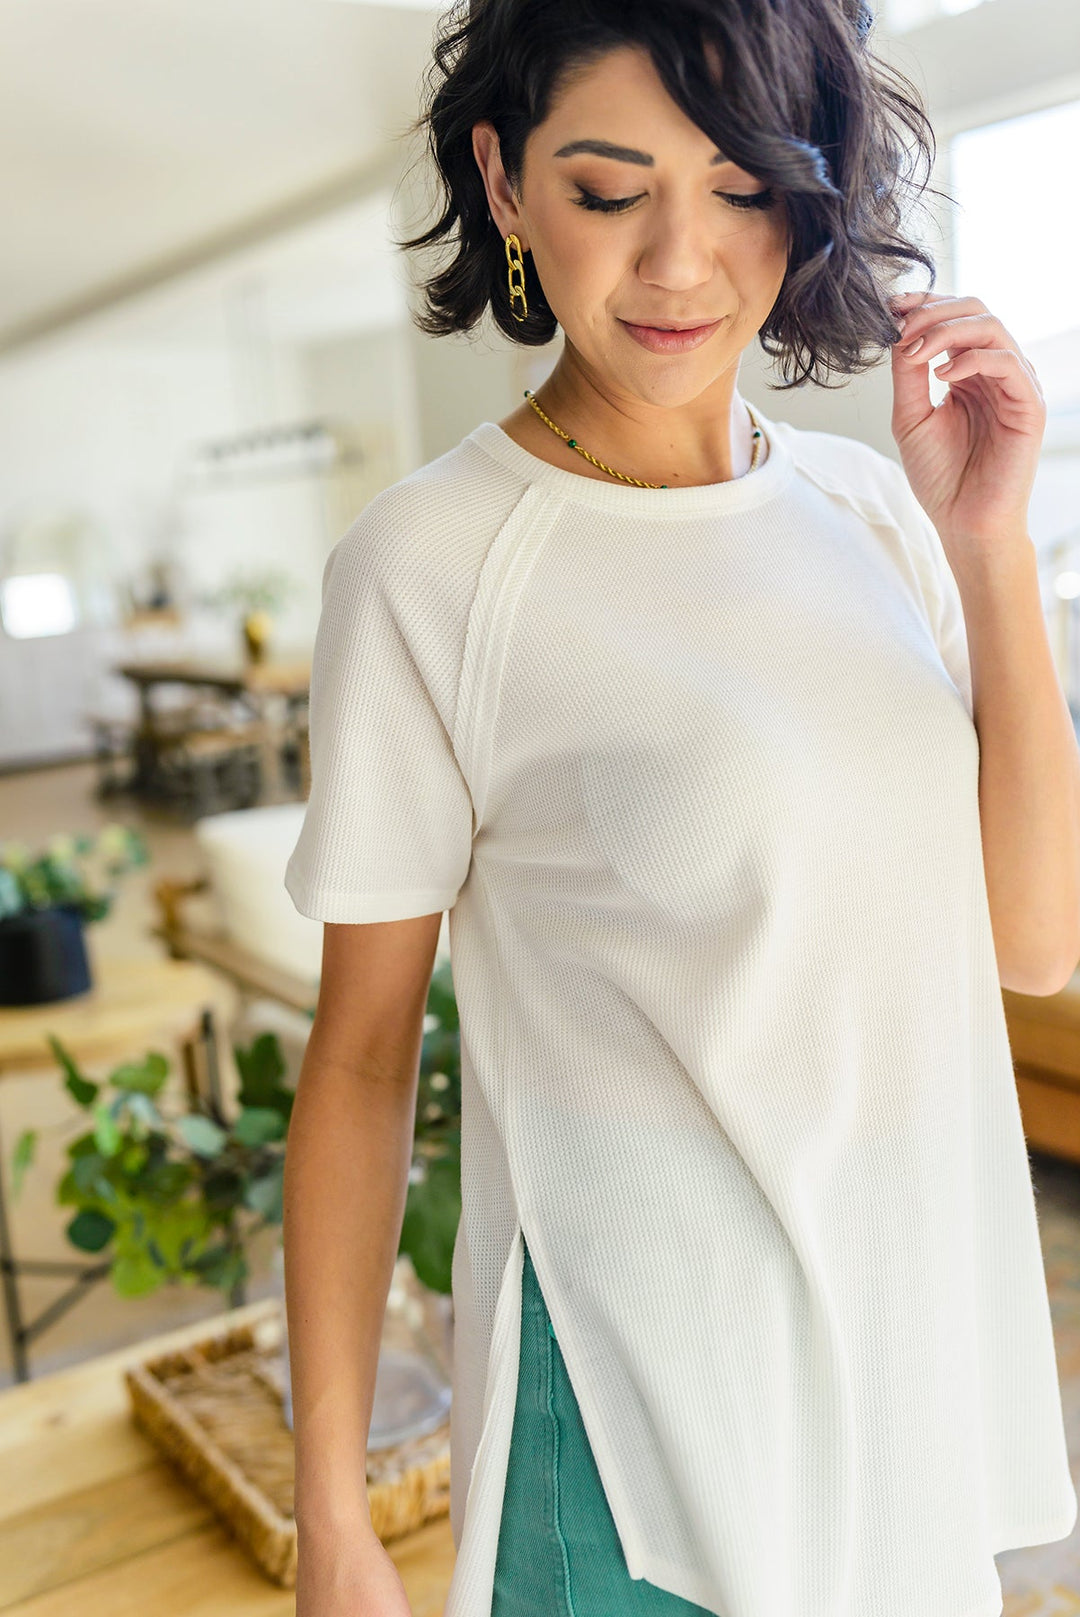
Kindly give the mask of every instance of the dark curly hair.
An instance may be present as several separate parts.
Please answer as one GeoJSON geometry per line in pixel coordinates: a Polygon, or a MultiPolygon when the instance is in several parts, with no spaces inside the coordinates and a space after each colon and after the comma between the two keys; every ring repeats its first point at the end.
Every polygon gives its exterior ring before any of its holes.
{"type": "Polygon", "coordinates": [[[490,304],[495,323],[514,343],[536,346],[550,342],[558,329],[529,252],[523,254],[528,315],[521,323],[510,313],[504,240],[492,223],[482,176],[472,149],[472,125],[489,119],[497,130],[506,178],[519,197],[525,141],[571,76],[617,46],[644,46],[670,96],[727,156],[778,192],[787,209],[792,243],[785,279],[758,339],[765,353],[780,359],[785,389],[871,369],[900,334],[886,299],[908,263],[922,264],[936,284],[935,259],[900,230],[904,213],[925,192],[955,200],[927,185],[936,153],[933,130],[916,86],[872,54],[867,42],[874,18],[864,0],[525,0],[457,0],[441,17],[425,82],[425,108],[406,133],[426,132],[445,204],[441,217],[422,234],[394,242],[399,249],[418,251],[456,233],[454,259],[421,282],[425,307],[412,315],[417,327],[432,337],[471,330],[490,304]],[[724,73],[722,95],[708,67],[707,44],[733,69],[724,73]]]}

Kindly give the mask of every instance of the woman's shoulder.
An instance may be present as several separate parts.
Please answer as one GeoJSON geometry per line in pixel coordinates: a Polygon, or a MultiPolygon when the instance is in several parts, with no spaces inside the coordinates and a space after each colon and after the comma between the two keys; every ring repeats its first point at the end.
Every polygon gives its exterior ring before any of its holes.
{"type": "Polygon", "coordinates": [[[521,483],[466,440],[379,490],[361,508],[327,555],[322,578],[322,603],[369,632],[375,623],[384,635],[402,639],[434,685],[460,664],[470,616],[488,552],[522,495],[521,483]]]}
{"type": "Polygon", "coordinates": [[[387,486],[369,503],[377,509],[372,514],[391,519],[425,509],[441,510],[445,519],[468,527],[477,513],[498,510],[501,503],[521,495],[521,480],[507,467],[482,449],[475,428],[453,446],[387,486]]]}
{"type": "Polygon", "coordinates": [[[858,510],[866,521],[893,533],[917,576],[925,607],[947,664],[971,711],[970,684],[963,641],[963,612],[958,590],[936,527],[916,497],[901,461],[852,436],[795,427],[788,423],[776,423],[797,464],[812,483],[858,510]]]}
{"type": "Polygon", "coordinates": [[[358,568],[389,589],[420,574],[430,579],[448,576],[459,579],[478,573],[492,540],[521,496],[521,482],[466,439],[379,490],[359,510],[326,559],[328,574],[331,564],[358,568]]]}
{"type": "Polygon", "coordinates": [[[910,494],[905,473],[899,460],[859,438],[840,433],[802,427],[786,421],[773,421],[771,426],[782,438],[797,467],[816,485],[876,514],[884,511],[895,519],[907,509],[907,498],[910,494]]]}

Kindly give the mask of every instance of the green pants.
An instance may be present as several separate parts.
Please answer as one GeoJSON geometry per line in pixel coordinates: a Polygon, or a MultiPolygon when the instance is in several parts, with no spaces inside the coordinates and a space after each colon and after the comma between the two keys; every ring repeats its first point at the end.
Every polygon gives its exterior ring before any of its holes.
{"type": "Polygon", "coordinates": [[[613,1518],[527,1247],[524,1256],[518,1385],[498,1546],[491,1617],[712,1617],[707,1609],[629,1575],[613,1518]]]}

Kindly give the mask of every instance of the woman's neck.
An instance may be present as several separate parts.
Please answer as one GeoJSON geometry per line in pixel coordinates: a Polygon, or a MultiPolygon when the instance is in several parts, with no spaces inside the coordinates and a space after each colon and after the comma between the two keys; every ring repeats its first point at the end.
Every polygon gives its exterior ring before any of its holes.
{"type": "MultiPolygon", "coordinates": [[[[695,400],[693,416],[683,410],[631,405],[624,410],[590,383],[581,387],[559,375],[559,367],[534,390],[537,403],[552,421],[597,459],[632,478],[669,487],[706,485],[741,477],[750,470],[754,444],[752,423],[745,403],[734,388],[722,399],[714,391],[706,404],[695,400]]],[[[594,466],[545,423],[527,399],[498,424],[508,436],[532,454],[560,468],[609,483],[614,481],[610,474],[594,466]]],[[[768,457],[764,444],[758,465],[768,457]]]]}

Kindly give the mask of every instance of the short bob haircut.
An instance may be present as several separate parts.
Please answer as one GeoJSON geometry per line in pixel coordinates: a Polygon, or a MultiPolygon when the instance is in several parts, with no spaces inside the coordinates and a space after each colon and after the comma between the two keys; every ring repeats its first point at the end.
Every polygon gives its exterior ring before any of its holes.
{"type": "Polygon", "coordinates": [[[672,100],[737,164],[775,190],[787,209],[792,245],[784,281],[758,339],[765,353],[779,360],[784,389],[868,370],[900,336],[887,299],[908,264],[920,263],[936,281],[934,257],[901,232],[902,216],[928,187],[936,149],[932,127],[915,85],[874,56],[867,42],[874,20],[866,0],[456,0],[439,20],[422,113],[406,132],[425,130],[445,209],[429,230],[394,245],[414,252],[455,235],[453,260],[421,282],[425,305],[412,316],[419,329],[434,337],[470,331],[489,305],[498,328],[516,344],[539,346],[552,340],[558,328],[528,250],[523,255],[528,314],[522,323],[510,312],[505,241],[493,223],[472,145],[472,125],[489,119],[498,133],[503,166],[515,194],[520,196],[525,142],[573,75],[620,45],[644,47],[672,100]],[[722,87],[711,74],[705,46],[712,46],[722,70],[722,87]]]}

